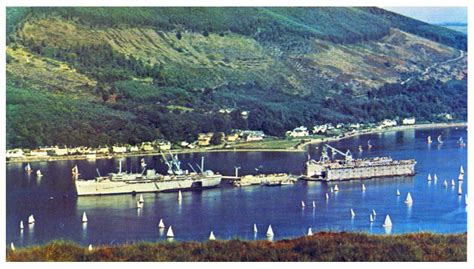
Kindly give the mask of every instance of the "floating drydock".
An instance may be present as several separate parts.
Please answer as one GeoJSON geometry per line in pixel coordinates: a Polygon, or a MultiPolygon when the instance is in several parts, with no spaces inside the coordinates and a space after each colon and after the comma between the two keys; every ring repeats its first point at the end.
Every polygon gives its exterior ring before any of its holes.
{"type": "Polygon", "coordinates": [[[293,184],[297,181],[297,177],[283,173],[279,173],[277,174],[267,174],[251,175],[247,175],[243,176],[238,180],[233,180],[233,185],[237,187],[241,187],[254,185],[273,186],[288,185],[293,184]]]}
{"type": "Polygon", "coordinates": [[[199,189],[216,187],[221,183],[222,175],[216,174],[212,171],[203,169],[203,160],[199,168],[200,172],[189,172],[181,169],[179,159],[175,156],[170,154],[172,158],[168,159],[163,155],[163,157],[169,169],[167,174],[163,175],[158,173],[153,169],[147,169],[145,164],[142,173],[132,173],[122,172],[120,163],[118,173],[111,173],[104,177],[100,176],[90,180],[75,180],[75,184],[78,196],[93,195],[125,194],[130,193],[158,192],[173,191],[192,189],[199,189]]]}
{"type": "Polygon", "coordinates": [[[379,157],[363,159],[353,159],[349,150],[345,153],[340,151],[329,145],[325,145],[321,157],[319,161],[309,160],[306,163],[306,170],[303,178],[307,180],[316,180],[327,181],[344,180],[368,178],[380,177],[403,176],[411,176],[415,174],[414,167],[416,163],[415,159],[403,160],[394,160],[389,157],[379,157]],[[342,160],[332,160],[328,157],[327,150],[328,148],[337,153],[342,155],[346,158],[342,160]]]}

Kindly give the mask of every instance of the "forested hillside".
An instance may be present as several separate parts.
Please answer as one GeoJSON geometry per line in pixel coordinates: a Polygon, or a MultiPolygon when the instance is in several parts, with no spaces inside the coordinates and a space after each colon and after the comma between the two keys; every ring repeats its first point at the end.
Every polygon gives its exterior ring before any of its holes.
{"type": "Polygon", "coordinates": [[[282,136],[286,130],[301,125],[311,126],[322,122],[375,122],[387,118],[415,116],[420,120],[435,121],[440,113],[452,113],[457,120],[467,120],[467,78],[466,35],[413,20],[378,8],[94,8],[8,8],[7,12],[7,147],[33,147],[52,144],[91,145],[140,142],[163,138],[173,141],[194,140],[199,132],[218,131],[228,132],[234,128],[262,130],[268,134],[282,136]],[[248,118],[242,116],[241,111],[249,111],[248,118]],[[223,107],[230,113],[221,113],[223,107]]]}

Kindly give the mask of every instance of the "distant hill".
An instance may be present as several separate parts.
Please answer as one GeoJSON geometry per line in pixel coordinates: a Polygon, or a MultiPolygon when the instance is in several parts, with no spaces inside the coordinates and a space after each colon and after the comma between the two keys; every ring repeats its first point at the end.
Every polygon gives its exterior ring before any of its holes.
{"type": "Polygon", "coordinates": [[[31,147],[48,144],[91,145],[119,143],[135,143],[161,138],[173,141],[194,140],[198,132],[219,131],[229,132],[233,128],[258,129],[273,135],[281,135],[288,129],[302,124],[310,126],[321,122],[374,122],[386,118],[415,116],[421,120],[437,120],[437,114],[447,112],[454,114],[458,120],[466,120],[467,37],[462,33],[424,23],[377,8],[193,8],[99,8],[19,8],[8,7],[7,13],[7,147],[31,147]],[[242,111],[249,111],[249,118],[240,116],[242,111]],[[230,113],[220,113],[221,108],[229,108],[230,113]]]}

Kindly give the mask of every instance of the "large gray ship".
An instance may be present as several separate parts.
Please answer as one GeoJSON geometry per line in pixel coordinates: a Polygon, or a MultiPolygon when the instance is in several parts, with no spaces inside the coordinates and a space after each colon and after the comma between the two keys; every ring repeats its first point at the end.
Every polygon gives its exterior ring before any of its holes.
{"type": "Polygon", "coordinates": [[[196,171],[192,165],[189,166],[194,170],[191,172],[181,169],[179,160],[177,156],[170,154],[170,159],[163,155],[163,159],[168,166],[168,170],[167,174],[159,174],[153,169],[147,169],[142,158],[142,173],[128,173],[122,171],[122,166],[120,161],[118,173],[110,173],[106,176],[99,176],[91,180],[87,180],[79,179],[75,180],[75,184],[78,196],[93,195],[123,194],[130,193],[159,192],[209,188],[217,187],[220,183],[223,176],[210,170],[204,170],[204,159],[202,159],[201,166],[197,165],[200,171],[196,171]]]}
{"type": "Polygon", "coordinates": [[[307,159],[304,179],[308,180],[327,181],[358,179],[381,177],[404,176],[411,176],[415,174],[414,167],[416,163],[415,159],[401,160],[394,160],[389,157],[380,157],[361,159],[353,159],[349,150],[345,153],[329,145],[324,145],[320,160],[316,161],[312,159],[307,159]],[[329,158],[327,151],[328,147],[335,154],[340,154],[345,157],[342,160],[329,158]]]}

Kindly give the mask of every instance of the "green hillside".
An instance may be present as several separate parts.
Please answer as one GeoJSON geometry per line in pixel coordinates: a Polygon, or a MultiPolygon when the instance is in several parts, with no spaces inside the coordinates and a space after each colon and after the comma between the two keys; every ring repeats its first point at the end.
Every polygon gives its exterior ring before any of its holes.
{"type": "Polygon", "coordinates": [[[282,135],[288,129],[302,124],[310,126],[321,122],[374,122],[386,118],[415,116],[420,120],[437,120],[437,114],[446,112],[454,114],[457,120],[466,120],[467,58],[465,54],[467,37],[457,32],[426,24],[376,8],[101,8],[26,8],[8,7],[7,15],[7,147],[29,147],[59,143],[68,145],[130,143],[162,138],[173,141],[194,140],[198,132],[219,131],[228,132],[236,127],[262,130],[271,135],[282,135]],[[223,108],[232,108],[232,113],[224,114],[217,112],[223,108]],[[241,111],[250,111],[248,119],[242,118],[241,111]],[[72,130],[78,130],[73,136],[67,134],[72,130]]]}

